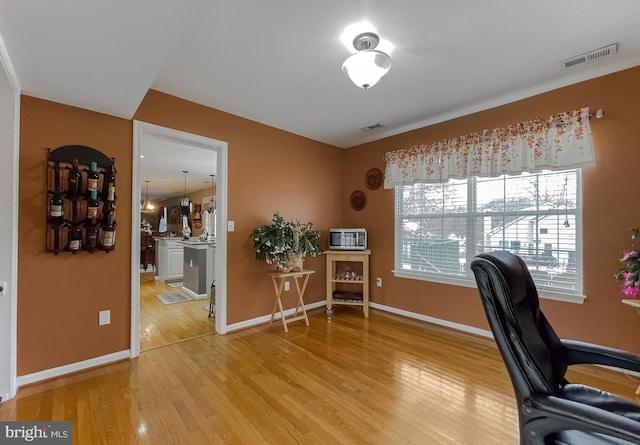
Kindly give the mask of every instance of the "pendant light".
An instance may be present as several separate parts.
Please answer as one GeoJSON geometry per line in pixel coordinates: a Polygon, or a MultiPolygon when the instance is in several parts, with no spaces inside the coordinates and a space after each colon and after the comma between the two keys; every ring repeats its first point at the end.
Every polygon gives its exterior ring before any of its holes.
{"type": "Polygon", "coordinates": [[[187,197],[187,175],[188,171],[184,170],[186,171],[182,171],[184,174],[184,193],[183,197],[181,201],[181,206],[185,207],[188,206],[189,206],[189,201],[187,197]]]}
{"type": "Polygon", "coordinates": [[[142,204],[141,209],[142,211],[147,212],[153,211],[155,207],[150,201],[148,196],[149,180],[146,180],[146,194],[145,199],[142,204]]]}
{"type": "Polygon", "coordinates": [[[355,85],[366,90],[376,84],[389,70],[391,66],[391,58],[387,53],[374,49],[378,46],[380,39],[378,35],[372,32],[365,32],[356,36],[353,41],[353,45],[357,52],[353,53],[343,62],[342,69],[343,73],[352,80],[355,85]]]}

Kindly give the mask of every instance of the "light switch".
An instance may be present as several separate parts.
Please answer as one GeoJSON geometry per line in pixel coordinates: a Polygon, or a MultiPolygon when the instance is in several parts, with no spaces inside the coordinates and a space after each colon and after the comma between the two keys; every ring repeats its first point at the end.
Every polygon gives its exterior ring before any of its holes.
{"type": "Polygon", "coordinates": [[[234,232],[235,229],[234,225],[234,221],[228,221],[228,232],[234,232]]]}

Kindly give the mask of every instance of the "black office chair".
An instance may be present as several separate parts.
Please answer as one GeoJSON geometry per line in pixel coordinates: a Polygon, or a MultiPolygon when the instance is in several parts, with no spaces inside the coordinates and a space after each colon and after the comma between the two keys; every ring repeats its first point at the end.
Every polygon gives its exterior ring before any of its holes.
{"type": "Polygon", "coordinates": [[[509,374],[515,393],[519,419],[520,445],[543,444],[640,444],[640,406],[609,393],[580,384],[570,384],[565,378],[567,367],[574,364],[599,364],[640,372],[640,357],[618,350],[586,343],[559,339],[540,310],[537,291],[527,267],[522,259],[506,250],[476,255],[471,265],[489,324],[509,374]]]}

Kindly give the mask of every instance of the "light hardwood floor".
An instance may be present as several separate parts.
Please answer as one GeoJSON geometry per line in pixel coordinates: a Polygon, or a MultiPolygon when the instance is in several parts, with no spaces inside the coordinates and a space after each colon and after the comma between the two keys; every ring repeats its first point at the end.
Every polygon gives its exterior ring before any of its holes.
{"type": "MultiPolygon", "coordinates": [[[[319,309],[310,313],[310,327],[296,321],[286,335],[280,325],[264,325],[224,335],[208,335],[143,352],[138,359],[120,362],[20,388],[17,397],[0,404],[0,420],[72,420],[74,444],[336,444],[421,444],[438,445],[515,444],[518,440],[512,387],[493,341],[374,310],[367,321],[355,308],[341,307],[330,320],[319,309]]],[[[572,380],[595,384],[634,400],[636,380],[608,370],[585,367],[572,374],[572,380]]]]}
{"type": "Polygon", "coordinates": [[[194,338],[215,333],[214,317],[208,318],[208,312],[202,308],[209,306],[209,300],[195,300],[176,304],[166,305],[159,301],[156,296],[162,294],[179,291],[181,289],[168,286],[161,281],[155,281],[153,272],[140,273],[140,350],[143,351],[194,338]]]}

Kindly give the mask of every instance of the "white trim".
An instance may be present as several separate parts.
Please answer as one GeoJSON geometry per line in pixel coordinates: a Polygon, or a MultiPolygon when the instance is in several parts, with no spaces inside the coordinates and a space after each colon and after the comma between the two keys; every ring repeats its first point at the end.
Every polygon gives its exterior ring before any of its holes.
{"type": "Polygon", "coordinates": [[[14,96],[13,115],[13,152],[12,203],[12,240],[10,248],[12,257],[9,289],[10,307],[11,312],[10,319],[10,336],[5,340],[10,342],[9,348],[10,352],[9,392],[1,394],[2,400],[12,398],[16,395],[18,386],[17,381],[17,298],[18,276],[18,225],[19,203],[19,174],[20,134],[20,101],[21,87],[13,64],[10,57],[4,38],[0,34],[0,63],[8,80],[14,96]]]}
{"type": "Polygon", "coordinates": [[[10,389],[9,398],[13,398],[16,395],[18,386],[17,379],[17,318],[18,256],[19,236],[18,232],[19,222],[19,182],[20,128],[20,91],[15,92],[14,113],[14,159],[13,170],[14,174],[13,181],[13,203],[12,208],[14,211],[12,225],[12,247],[11,245],[12,259],[11,282],[13,283],[10,294],[11,302],[11,325],[10,329],[11,333],[10,338],[11,344],[10,389]]]}
{"type": "MultiPolygon", "coordinates": [[[[478,289],[474,280],[469,278],[425,273],[406,270],[391,270],[395,277],[424,281],[478,289]]],[[[554,291],[539,287],[537,289],[539,298],[578,304],[583,304],[587,297],[582,294],[570,294],[554,291]]]]}
{"type": "Polygon", "coordinates": [[[186,287],[183,286],[181,289],[182,292],[188,296],[196,300],[200,300],[207,299],[207,295],[206,293],[202,294],[199,294],[186,287]]]}
{"type": "MultiPolygon", "coordinates": [[[[139,202],[140,166],[140,145],[142,138],[151,136],[155,138],[165,139],[190,144],[194,144],[216,152],[217,161],[216,182],[217,209],[216,244],[214,267],[214,277],[224,277],[216,280],[216,288],[215,327],[217,333],[222,334],[227,332],[226,300],[227,254],[227,194],[228,174],[227,170],[228,150],[227,142],[140,121],[134,119],[133,123],[132,176],[132,203],[139,202]]],[[[139,254],[138,248],[140,241],[140,213],[136,211],[134,206],[132,213],[131,280],[131,342],[130,349],[132,358],[140,355],[140,297],[139,266],[136,259],[139,254]]]]}
{"type": "Polygon", "coordinates": [[[10,58],[9,53],[2,35],[0,35],[0,62],[4,70],[11,85],[13,92],[20,95],[21,91],[21,87],[14,67],[10,58]]]}
{"type": "Polygon", "coordinates": [[[493,338],[492,332],[490,331],[466,325],[432,317],[388,306],[373,302],[369,302],[369,306],[376,309],[418,320],[442,326],[488,338],[493,338]]]}
{"type": "MultiPolygon", "coordinates": [[[[271,315],[266,315],[258,317],[252,319],[246,320],[227,326],[227,332],[243,329],[270,322],[271,315]]],[[[311,303],[304,306],[306,311],[308,311],[320,307],[326,306],[326,301],[322,300],[322,301],[311,303]]],[[[291,308],[284,311],[285,317],[293,314],[296,308],[291,308]]],[[[281,316],[279,312],[275,314],[274,322],[281,324],[280,320],[281,316]]]]}
{"type": "Polygon", "coordinates": [[[87,369],[104,365],[118,361],[129,359],[130,355],[130,350],[124,350],[122,351],[116,352],[82,361],[69,364],[21,376],[18,377],[18,385],[21,386],[44,380],[53,378],[87,369]]]}

